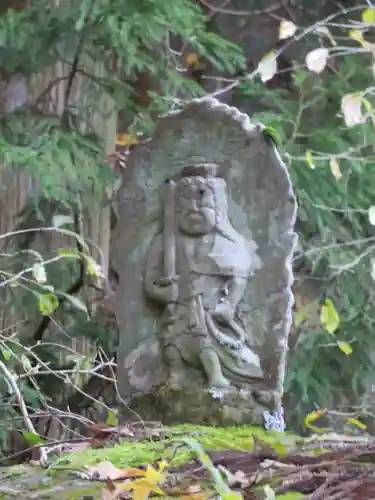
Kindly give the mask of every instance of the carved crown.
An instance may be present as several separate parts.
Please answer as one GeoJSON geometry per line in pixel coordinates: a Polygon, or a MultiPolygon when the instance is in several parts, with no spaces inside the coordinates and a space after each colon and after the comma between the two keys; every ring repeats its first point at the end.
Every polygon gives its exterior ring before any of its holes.
{"type": "Polygon", "coordinates": [[[185,166],[182,170],[180,174],[181,178],[186,177],[198,176],[205,177],[211,176],[215,177],[218,175],[219,165],[212,163],[201,163],[197,164],[193,164],[185,166]]]}

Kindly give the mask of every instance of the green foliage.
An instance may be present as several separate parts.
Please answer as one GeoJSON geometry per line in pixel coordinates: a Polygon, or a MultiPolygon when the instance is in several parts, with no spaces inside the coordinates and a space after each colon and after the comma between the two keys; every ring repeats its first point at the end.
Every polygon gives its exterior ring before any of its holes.
{"type": "Polygon", "coordinates": [[[297,229],[299,233],[299,247],[295,259],[296,269],[301,268],[302,274],[313,279],[321,293],[322,304],[327,300],[321,315],[300,327],[296,344],[290,357],[285,390],[294,413],[287,418],[289,425],[301,426],[303,415],[317,407],[337,408],[341,404],[361,404],[364,385],[375,374],[371,354],[375,345],[373,322],[375,308],[371,292],[374,285],[370,270],[374,233],[368,221],[367,209],[374,204],[375,132],[371,118],[363,125],[350,128],[346,126],[340,113],[340,101],[346,94],[371,87],[373,80],[367,57],[356,54],[352,57],[340,59],[339,74],[327,73],[317,76],[302,70],[297,71],[294,77],[295,86],[292,99],[287,91],[266,90],[259,84],[243,86],[241,90],[246,99],[260,100],[263,110],[253,118],[277,130],[281,138],[281,149],[295,187],[299,207],[297,229]],[[338,161],[341,177],[331,168],[333,155],[338,161]]]}
{"type": "Polygon", "coordinates": [[[49,118],[40,117],[36,119],[30,115],[30,111],[26,110],[15,113],[7,114],[0,119],[0,153],[2,162],[6,168],[12,169],[16,166],[22,169],[41,183],[43,194],[51,198],[72,202],[80,191],[90,192],[100,199],[103,195],[103,188],[114,179],[114,174],[104,164],[103,150],[99,140],[94,134],[85,135],[76,130],[70,132],[63,130],[62,126],[49,118]]]}
{"type": "Polygon", "coordinates": [[[219,69],[232,71],[244,65],[244,60],[238,47],[207,31],[205,15],[197,4],[188,0],[179,0],[169,3],[159,0],[114,3],[110,0],[85,0],[79,9],[74,2],[52,7],[49,0],[37,0],[19,13],[9,8],[0,18],[0,57],[2,61],[1,78],[6,80],[15,75],[24,75],[31,81],[32,77],[51,68],[56,61],[68,62],[69,70],[65,70],[64,78],[67,82],[79,76],[82,88],[78,102],[70,94],[65,95],[64,121],[40,107],[59,81],[48,82],[49,87],[41,89],[42,95],[17,111],[0,116],[0,159],[8,168],[20,167],[36,178],[47,196],[59,199],[69,199],[81,190],[91,194],[85,202],[99,202],[98,198],[112,178],[104,164],[103,142],[91,122],[93,109],[98,113],[98,103],[103,92],[109,92],[116,101],[117,108],[127,108],[127,113],[133,114],[137,129],[143,129],[150,125],[147,112],[137,116],[137,108],[132,102],[132,94],[137,91],[130,85],[142,71],[148,71],[159,83],[159,91],[153,94],[152,113],[167,111],[169,104],[165,97],[197,95],[202,92],[199,86],[189,79],[180,77],[176,71],[176,59],[167,51],[172,37],[188,44],[219,69]],[[96,74],[90,61],[95,61],[96,67],[103,66],[105,77],[96,74]],[[113,57],[115,57],[117,70],[113,70],[113,57]]]}

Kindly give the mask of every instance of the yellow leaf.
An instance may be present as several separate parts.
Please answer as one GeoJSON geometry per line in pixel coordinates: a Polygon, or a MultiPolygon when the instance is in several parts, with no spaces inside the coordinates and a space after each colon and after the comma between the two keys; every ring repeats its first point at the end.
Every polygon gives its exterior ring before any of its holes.
{"type": "Polygon", "coordinates": [[[126,133],[122,134],[120,134],[116,136],[116,146],[128,147],[139,143],[139,140],[137,136],[132,134],[126,133]]]}
{"type": "Polygon", "coordinates": [[[350,38],[354,39],[355,40],[362,44],[364,41],[363,34],[361,31],[357,30],[350,30],[348,34],[350,38]]]}
{"type": "MultiPolygon", "coordinates": [[[[147,468],[146,473],[146,477],[145,475],[146,480],[152,484],[156,484],[159,482],[163,482],[165,479],[165,474],[162,473],[164,467],[158,470],[157,470],[150,465],[148,465],[147,468]]],[[[166,462],[162,462],[163,464],[166,462]]]]}
{"type": "Polygon", "coordinates": [[[375,9],[371,8],[366,8],[362,13],[362,21],[367,24],[371,24],[375,23],[375,9]]]}
{"type": "Polygon", "coordinates": [[[306,153],[306,160],[308,164],[311,169],[315,169],[316,168],[314,163],[313,160],[312,154],[311,150],[307,150],[306,153]]]}
{"type": "Polygon", "coordinates": [[[161,471],[161,472],[169,465],[167,461],[163,460],[159,462],[158,463],[159,471],[161,471]]]}
{"type": "Polygon", "coordinates": [[[317,432],[325,432],[326,430],[313,425],[311,424],[315,421],[322,416],[326,414],[326,410],[325,409],[321,409],[312,412],[308,414],[305,418],[304,423],[305,426],[310,428],[316,431],[317,432]]]}
{"type": "Polygon", "coordinates": [[[367,428],[367,426],[357,419],[351,417],[347,419],[347,422],[350,423],[363,430],[366,430],[367,428]]]}
{"type": "Polygon", "coordinates": [[[265,82],[272,79],[275,74],[276,74],[277,70],[277,64],[276,53],[275,51],[271,51],[262,58],[257,67],[257,71],[260,75],[263,82],[265,82]]]}
{"type": "Polygon", "coordinates": [[[352,345],[348,343],[340,341],[337,341],[337,344],[340,349],[343,352],[347,355],[349,355],[352,353],[353,349],[352,350],[352,345]]]}
{"type": "Polygon", "coordinates": [[[117,426],[118,422],[116,409],[115,411],[110,411],[107,416],[106,423],[107,426],[113,427],[117,426]]]}
{"type": "Polygon", "coordinates": [[[142,480],[138,480],[140,481],[135,482],[133,489],[133,499],[136,500],[146,500],[150,497],[149,496],[153,489],[153,485],[152,485],[146,481],[142,480]]]}
{"type": "Polygon", "coordinates": [[[362,45],[362,47],[370,51],[373,51],[374,45],[364,39],[363,34],[360,30],[350,30],[348,34],[349,36],[350,37],[358,42],[362,45]]]}
{"type": "Polygon", "coordinates": [[[282,40],[293,36],[297,29],[297,27],[293,22],[285,20],[282,20],[280,24],[279,31],[279,39],[282,40]]]}
{"type": "Polygon", "coordinates": [[[185,59],[188,66],[190,66],[195,65],[199,63],[199,55],[195,53],[188,53],[187,55],[186,53],[185,59]]]}
{"type": "Polygon", "coordinates": [[[85,258],[87,266],[87,272],[89,276],[98,277],[102,276],[102,272],[100,267],[92,257],[85,255],[85,258]]]}
{"type": "Polygon", "coordinates": [[[133,490],[133,494],[132,498],[135,500],[148,500],[150,493],[154,492],[159,495],[164,496],[163,491],[159,487],[154,484],[150,483],[147,479],[140,479],[127,483],[125,488],[133,490]]]}
{"type": "Polygon", "coordinates": [[[330,166],[332,174],[335,178],[337,180],[339,180],[342,176],[340,168],[338,161],[335,157],[332,157],[330,160],[330,166]]]}
{"type": "Polygon", "coordinates": [[[340,318],[331,299],[327,299],[321,309],[320,319],[322,324],[325,328],[330,334],[334,334],[338,328],[340,324],[340,318]]]}
{"type": "Polygon", "coordinates": [[[322,416],[326,413],[326,410],[322,409],[321,409],[311,412],[305,417],[304,424],[307,426],[322,416]]]}
{"type": "Polygon", "coordinates": [[[152,483],[156,483],[160,480],[161,474],[159,471],[155,470],[152,466],[148,465],[147,467],[146,474],[146,480],[152,483]]]}

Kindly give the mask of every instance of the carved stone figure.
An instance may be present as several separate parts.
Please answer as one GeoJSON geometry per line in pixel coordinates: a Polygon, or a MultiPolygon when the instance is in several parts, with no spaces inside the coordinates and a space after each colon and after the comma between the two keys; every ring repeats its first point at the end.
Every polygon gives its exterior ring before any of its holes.
{"type": "Polygon", "coordinates": [[[185,167],[182,171],[180,180],[176,184],[170,180],[166,186],[164,225],[163,232],[157,235],[150,248],[146,265],[145,290],[150,297],[165,306],[159,333],[162,340],[169,371],[169,381],[172,386],[182,386],[185,375],[184,363],[203,368],[210,387],[219,388],[228,387],[231,382],[250,383],[252,378],[263,378],[259,357],[251,349],[252,337],[236,317],[237,307],[244,293],[251,270],[251,254],[246,239],[235,230],[228,219],[228,206],[225,180],[217,176],[218,165],[205,164],[185,167]]]}
{"type": "Polygon", "coordinates": [[[122,417],[134,419],[134,410],[145,420],[160,420],[167,424],[186,422],[218,425],[252,423],[262,423],[273,428],[283,428],[281,403],[287,346],[293,300],[291,263],[296,237],[294,230],[296,205],[287,169],[280,158],[274,143],[261,125],[252,123],[248,116],[213,99],[194,100],[182,109],[159,120],[152,138],[136,146],[124,170],[123,181],[114,201],[118,221],[113,239],[111,261],[119,277],[116,311],[119,328],[118,385],[121,395],[131,410],[122,417]]]}

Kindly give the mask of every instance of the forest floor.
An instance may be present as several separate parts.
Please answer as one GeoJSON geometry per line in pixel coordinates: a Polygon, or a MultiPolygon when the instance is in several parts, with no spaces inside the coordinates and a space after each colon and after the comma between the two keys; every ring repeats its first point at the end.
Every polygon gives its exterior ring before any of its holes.
{"type": "Polygon", "coordinates": [[[58,456],[50,457],[49,466],[42,468],[38,462],[0,468],[0,499],[88,499],[112,500],[126,498],[144,500],[152,496],[176,499],[204,500],[209,498],[263,500],[296,500],[300,499],[323,500],[349,500],[375,499],[375,441],[371,438],[354,438],[333,434],[304,439],[285,433],[270,432],[256,427],[221,428],[184,426],[169,428],[153,425],[142,427],[134,424],[118,428],[96,428],[92,437],[64,445],[58,456]]]}

